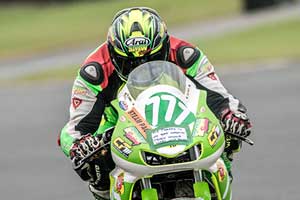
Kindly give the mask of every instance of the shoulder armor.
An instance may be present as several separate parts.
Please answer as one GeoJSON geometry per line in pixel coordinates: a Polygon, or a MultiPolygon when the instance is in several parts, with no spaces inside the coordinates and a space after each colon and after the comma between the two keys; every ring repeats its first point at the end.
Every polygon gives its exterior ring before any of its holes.
{"type": "Polygon", "coordinates": [[[102,67],[98,62],[90,62],[82,67],[80,71],[80,76],[86,81],[94,85],[98,85],[101,84],[104,78],[104,75],[102,67]]]}
{"type": "Polygon", "coordinates": [[[179,66],[181,66],[183,68],[187,68],[191,67],[200,56],[200,52],[197,48],[189,46],[180,46],[182,47],[178,48],[176,55],[179,66]]]}

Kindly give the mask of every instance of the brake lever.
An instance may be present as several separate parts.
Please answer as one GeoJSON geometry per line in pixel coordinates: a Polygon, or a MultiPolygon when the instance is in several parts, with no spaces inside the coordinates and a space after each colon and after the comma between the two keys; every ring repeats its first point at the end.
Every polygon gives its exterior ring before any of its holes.
{"type": "Polygon", "coordinates": [[[254,146],[254,142],[250,139],[236,134],[230,132],[226,132],[226,134],[228,134],[236,138],[241,140],[242,141],[247,143],[252,146],[253,144],[254,146]]]}

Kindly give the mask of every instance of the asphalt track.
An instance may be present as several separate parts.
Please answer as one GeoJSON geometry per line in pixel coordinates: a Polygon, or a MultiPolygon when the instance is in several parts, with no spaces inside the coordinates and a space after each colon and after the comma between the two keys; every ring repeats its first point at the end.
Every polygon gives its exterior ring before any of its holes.
{"type": "MultiPolygon", "coordinates": [[[[85,183],[82,182],[72,170],[69,162],[56,145],[56,139],[60,129],[68,119],[68,113],[69,99],[72,82],[61,82],[53,84],[44,84],[37,86],[21,86],[16,88],[0,87],[0,94],[1,101],[0,108],[1,131],[0,148],[0,199],[25,200],[76,200],[91,199],[85,183]]],[[[242,152],[237,155],[234,164],[234,199],[253,200],[293,200],[300,199],[299,182],[300,165],[299,156],[299,118],[300,110],[298,105],[300,97],[300,66],[281,66],[275,69],[263,68],[252,71],[245,70],[238,73],[221,73],[222,81],[230,91],[241,99],[248,109],[254,125],[253,135],[251,137],[255,142],[255,146],[251,147],[245,144],[242,152]]]]}

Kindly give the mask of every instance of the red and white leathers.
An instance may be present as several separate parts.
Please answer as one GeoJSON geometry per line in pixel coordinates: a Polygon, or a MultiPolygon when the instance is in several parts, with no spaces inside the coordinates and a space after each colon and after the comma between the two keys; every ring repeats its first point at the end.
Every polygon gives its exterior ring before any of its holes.
{"type": "MultiPolygon", "coordinates": [[[[114,126],[115,117],[113,109],[109,106],[111,101],[115,98],[119,88],[123,83],[116,72],[114,65],[111,59],[107,43],[104,43],[88,56],[81,67],[75,80],[72,91],[70,111],[70,118],[61,132],[60,139],[60,145],[65,154],[69,156],[69,152],[74,140],[79,138],[87,134],[91,134],[100,133],[113,126],[114,126]],[[100,121],[101,125],[99,130],[100,121]]],[[[225,88],[216,74],[213,66],[201,50],[189,43],[174,37],[170,35],[170,44],[169,57],[168,61],[175,63],[182,68],[183,72],[195,82],[199,88],[207,90],[208,94],[207,100],[208,104],[217,117],[221,118],[221,112],[225,109],[229,109],[235,111],[239,110],[239,100],[233,97],[225,88]]]]}

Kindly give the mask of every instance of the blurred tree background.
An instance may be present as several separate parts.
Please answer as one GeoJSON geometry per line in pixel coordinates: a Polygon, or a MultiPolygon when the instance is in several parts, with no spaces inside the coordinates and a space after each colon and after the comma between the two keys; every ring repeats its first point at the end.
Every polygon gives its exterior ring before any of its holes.
{"type": "Polygon", "coordinates": [[[244,4],[243,2],[244,10],[247,11],[251,11],[259,9],[266,8],[272,6],[278,5],[282,3],[289,2],[295,2],[295,0],[243,0],[244,4]]]}
{"type": "MultiPolygon", "coordinates": [[[[250,10],[260,8],[262,8],[278,4],[285,2],[292,2],[296,0],[242,0],[244,5],[245,10],[250,10]]],[[[96,1],[109,1],[107,0],[0,0],[0,3],[10,4],[19,3],[29,3],[42,4],[57,3],[61,3],[80,2],[86,2],[91,1],[89,2],[96,1]]]]}
{"type": "MultiPolygon", "coordinates": [[[[60,52],[64,53],[73,50],[87,48],[95,48],[105,41],[108,28],[115,13],[121,9],[134,6],[144,6],[151,7],[157,10],[165,21],[169,29],[176,28],[183,28],[195,24],[200,24],[213,26],[215,22],[221,22],[230,19],[237,19],[243,16],[256,15],[256,11],[268,11],[273,8],[280,8],[293,3],[300,8],[300,0],[189,0],[188,2],[180,0],[172,0],[132,1],[110,0],[0,0],[0,65],[2,60],[12,60],[20,58],[28,58],[48,55],[46,53],[60,52]]],[[[215,37],[197,37],[189,39],[206,53],[214,64],[227,64],[245,62],[259,62],[271,59],[299,59],[300,55],[299,37],[300,29],[300,18],[293,16],[281,20],[269,21],[264,24],[259,24],[248,29],[219,34],[215,37]]],[[[62,71],[62,77],[71,77],[69,68],[78,66],[59,67],[62,71]]],[[[54,72],[48,72],[43,75],[39,74],[38,77],[46,77],[54,72]]]]}

